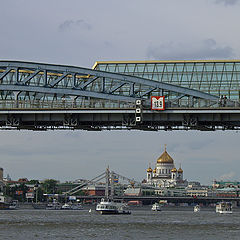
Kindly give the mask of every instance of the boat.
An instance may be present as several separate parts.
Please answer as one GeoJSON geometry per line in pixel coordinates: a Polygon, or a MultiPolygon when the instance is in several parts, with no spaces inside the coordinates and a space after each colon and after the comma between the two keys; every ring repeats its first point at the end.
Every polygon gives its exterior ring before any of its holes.
{"type": "Polygon", "coordinates": [[[71,205],[70,205],[66,203],[63,205],[62,205],[61,209],[66,210],[70,210],[71,209],[71,205]]]}
{"type": "Polygon", "coordinates": [[[232,203],[230,202],[221,202],[217,204],[216,207],[216,213],[225,214],[232,214],[232,203]]]}
{"type": "Polygon", "coordinates": [[[62,209],[62,205],[54,199],[53,202],[48,203],[46,206],[46,210],[58,210],[62,209]]]}
{"type": "Polygon", "coordinates": [[[83,206],[79,203],[73,203],[71,206],[71,210],[83,210],[83,206]]]}
{"type": "Polygon", "coordinates": [[[10,204],[9,203],[1,202],[0,203],[0,210],[9,210],[9,206],[10,204]]]}
{"type": "Polygon", "coordinates": [[[47,205],[47,204],[43,202],[38,202],[40,203],[32,203],[32,207],[35,209],[39,209],[37,210],[42,209],[46,209],[47,205]]]}
{"type": "Polygon", "coordinates": [[[79,203],[65,203],[61,208],[61,209],[66,210],[82,210],[83,208],[81,204],[79,203]]]}
{"type": "Polygon", "coordinates": [[[132,213],[128,210],[127,205],[126,205],[122,203],[118,203],[113,201],[109,199],[102,198],[99,204],[97,204],[96,209],[97,212],[103,215],[112,214],[130,214],[132,213]]]}
{"type": "Polygon", "coordinates": [[[19,200],[12,200],[14,201],[10,202],[9,207],[10,210],[15,210],[19,208],[18,201],[19,200]]]}
{"type": "Polygon", "coordinates": [[[158,203],[154,203],[152,206],[151,210],[154,211],[161,211],[160,205],[158,203]]]}
{"type": "Polygon", "coordinates": [[[131,214],[131,211],[129,209],[127,204],[116,202],[113,201],[114,189],[112,183],[110,186],[110,192],[111,194],[109,198],[109,191],[110,175],[109,168],[107,168],[106,171],[106,176],[105,193],[105,197],[101,199],[100,204],[99,202],[96,206],[96,212],[100,213],[101,214],[116,214],[114,215],[121,214],[127,214],[127,215],[131,214]]]}
{"type": "Polygon", "coordinates": [[[200,206],[199,205],[195,205],[194,208],[194,212],[200,212],[200,206]]]}

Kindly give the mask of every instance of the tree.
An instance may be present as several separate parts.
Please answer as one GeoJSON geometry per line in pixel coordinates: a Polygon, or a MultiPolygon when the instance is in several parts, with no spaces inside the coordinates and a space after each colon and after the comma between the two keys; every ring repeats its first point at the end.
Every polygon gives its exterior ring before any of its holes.
{"type": "Polygon", "coordinates": [[[56,189],[56,188],[58,181],[53,179],[48,179],[46,180],[42,183],[42,186],[45,193],[51,194],[55,193],[56,189]]]}
{"type": "Polygon", "coordinates": [[[39,180],[33,180],[35,179],[31,180],[27,183],[30,184],[38,185],[39,184],[39,180]]]}

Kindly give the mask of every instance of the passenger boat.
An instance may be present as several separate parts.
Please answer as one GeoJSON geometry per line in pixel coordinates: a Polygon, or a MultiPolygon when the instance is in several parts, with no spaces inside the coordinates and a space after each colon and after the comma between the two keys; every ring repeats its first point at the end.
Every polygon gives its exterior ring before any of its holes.
{"type": "Polygon", "coordinates": [[[225,214],[232,214],[232,203],[228,202],[221,202],[217,204],[216,207],[216,213],[225,214]]]}
{"type": "Polygon", "coordinates": [[[113,201],[113,196],[114,190],[113,192],[113,187],[111,184],[110,189],[111,193],[111,197],[109,197],[109,189],[110,175],[109,168],[107,168],[106,171],[106,175],[105,194],[105,198],[102,198],[100,202],[100,203],[97,204],[96,208],[96,212],[97,212],[101,214],[131,214],[131,212],[129,210],[127,205],[122,203],[118,203],[113,201]]]}
{"type": "Polygon", "coordinates": [[[200,207],[201,206],[198,205],[194,206],[194,212],[200,212],[200,207]]]}
{"type": "Polygon", "coordinates": [[[131,214],[131,213],[128,209],[126,205],[121,203],[116,203],[116,202],[109,200],[111,199],[106,199],[102,198],[100,203],[96,205],[96,211],[101,214],[131,214]]]}
{"type": "Polygon", "coordinates": [[[0,210],[8,210],[9,209],[9,205],[11,204],[7,203],[0,202],[0,210]]]}
{"type": "Polygon", "coordinates": [[[160,205],[158,203],[154,203],[152,206],[151,210],[154,211],[161,211],[160,205]]]}

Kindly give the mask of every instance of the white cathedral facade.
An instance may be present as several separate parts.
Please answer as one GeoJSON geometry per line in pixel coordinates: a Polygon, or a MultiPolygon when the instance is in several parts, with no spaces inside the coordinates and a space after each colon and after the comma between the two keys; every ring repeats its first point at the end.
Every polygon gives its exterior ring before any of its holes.
{"type": "Polygon", "coordinates": [[[188,181],[183,179],[183,172],[182,168],[176,169],[175,164],[174,166],[174,161],[171,157],[166,150],[166,145],[163,153],[157,160],[157,162],[155,167],[153,170],[150,166],[147,170],[147,184],[156,186],[157,187],[170,187],[183,186],[187,186],[188,182],[186,182],[188,181]]]}

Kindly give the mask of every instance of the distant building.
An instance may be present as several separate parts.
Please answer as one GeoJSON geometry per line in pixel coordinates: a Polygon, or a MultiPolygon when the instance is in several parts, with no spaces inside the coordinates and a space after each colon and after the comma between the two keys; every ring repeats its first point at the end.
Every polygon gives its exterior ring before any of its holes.
{"type": "Polygon", "coordinates": [[[0,168],[0,192],[4,192],[3,191],[5,184],[3,180],[3,168],[0,168]]]}
{"type": "Polygon", "coordinates": [[[215,188],[240,188],[240,182],[238,181],[220,181],[214,180],[212,187],[215,188]]]}
{"type": "Polygon", "coordinates": [[[157,160],[156,166],[153,170],[150,166],[147,170],[147,184],[152,185],[159,187],[168,187],[183,186],[187,186],[187,181],[183,179],[183,172],[182,168],[176,169],[174,162],[174,161],[171,156],[170,156],[166,150],[166,146],[165,144],[165,149],[163,153],[157,160]]]}
{"type": "Polygon", "coordinates": [[[88,186],[87,186],[83,188],[82,189],[85,194],[85,195],[94,196],[105,196],[105,185],[90,185],[88,186]]]}
{"type": "Polygon", "coordinates": [[[128,188],[124,191],[124,195],[127,196],[141,196],[142,194],[141,188],[128,188]]]}

